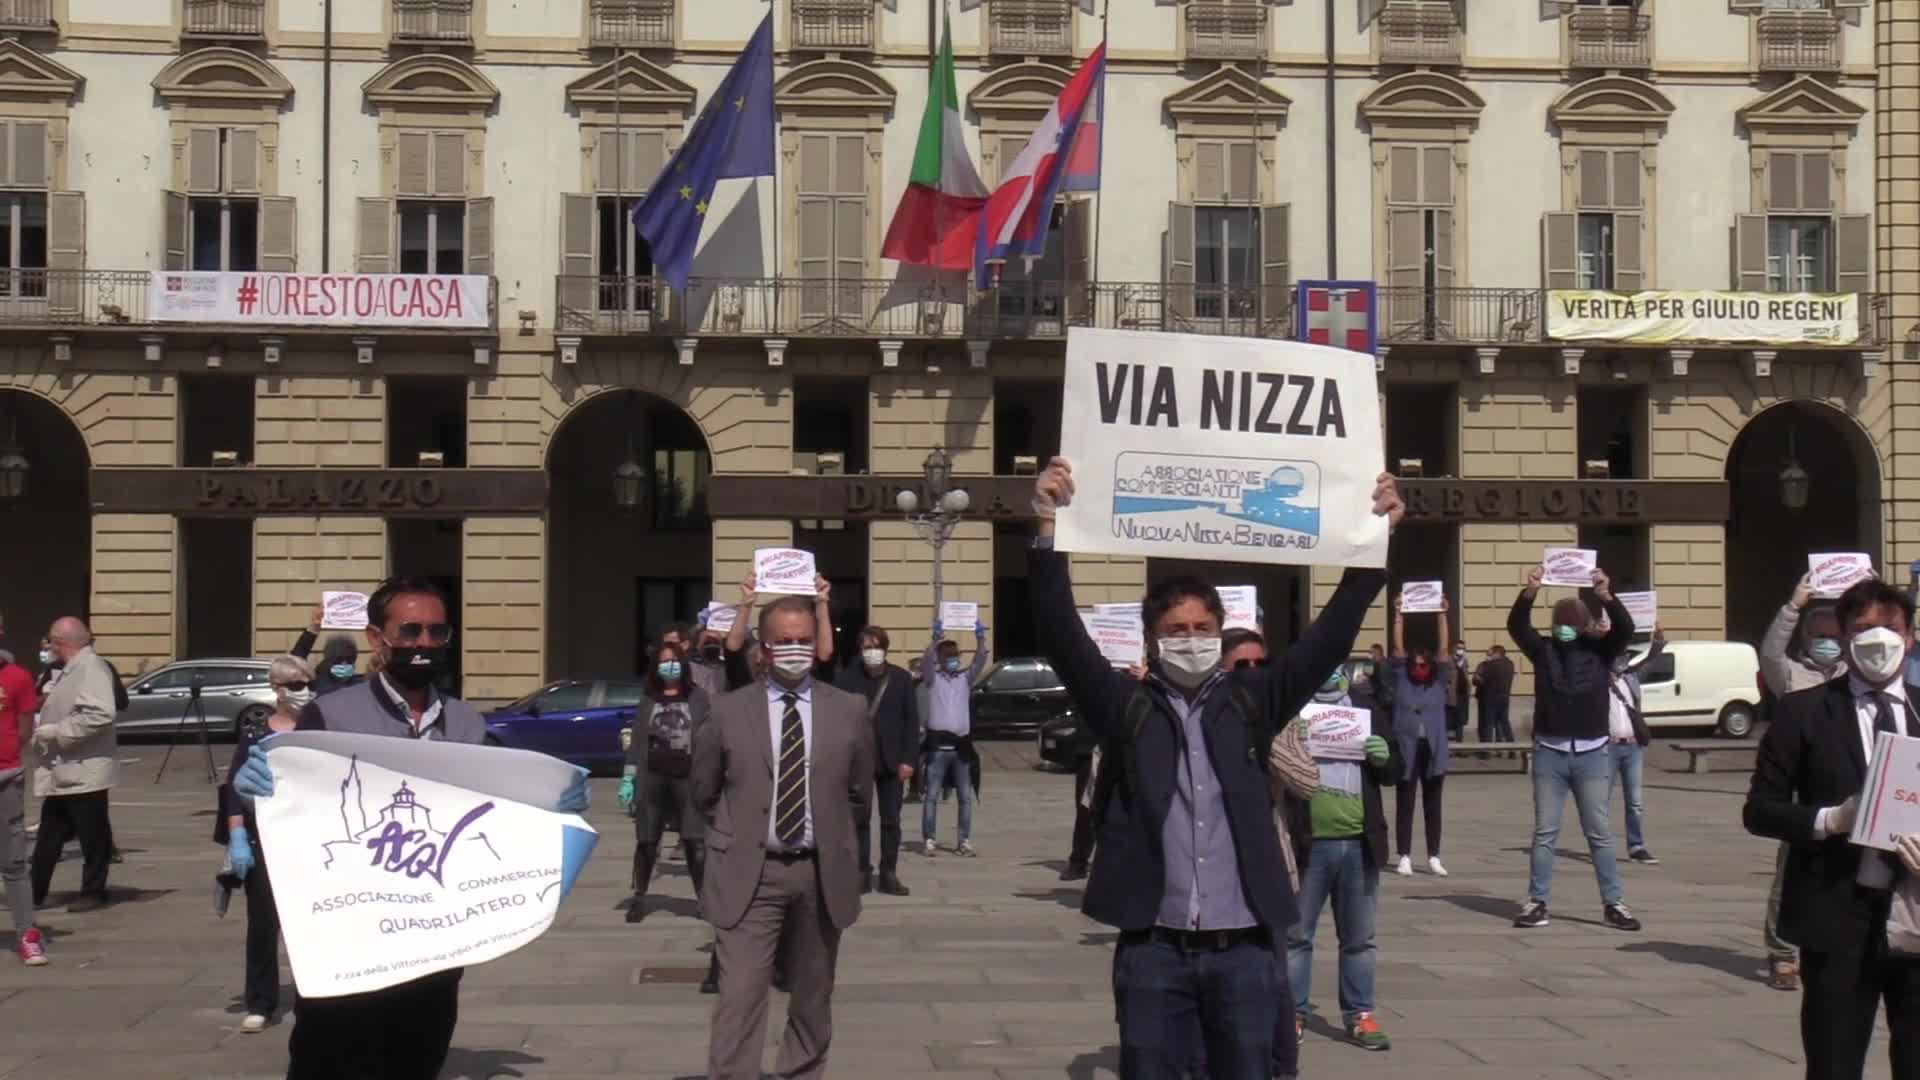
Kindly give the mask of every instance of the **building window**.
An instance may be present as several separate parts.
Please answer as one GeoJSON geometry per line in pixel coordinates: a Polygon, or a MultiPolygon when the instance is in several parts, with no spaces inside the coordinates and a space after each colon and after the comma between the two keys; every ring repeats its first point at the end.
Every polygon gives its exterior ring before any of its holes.
{"type": "Polygon", "coordinates": [[[1549,212],[1544,219],[1547,288],[1637,291],[1645,287],[1647,276],[1643,260],[1642,161],[1640,149],[1582,149],[1577,152],[1572,212],[1549,212]]]}
{"type": "Polygon", "coordinates": [[[459,202],[421,201],[403,200],[396,205],[399,222],[399,272],[411,274],[460,274],[465,272],[465,247],[466,203],[459,202]]]}
{"type": "Polygon", "coordinates": [[[1831,220],[1825,217],[1770,216],[1768,220],[1767,287],[1770,292],[1823,292],[1832,290],[1832,265],[1831,220]]]}
{"type": "Polygon", "coordinates": [[[1195,248],[1196,314],[1199,318],[1246,317],[1251,306],[1252,288],[1257,282],[1259,273],[1255,255],[1255,233],[1257,229],[1257,208],[1245,206],[1202,206],[1195,209],[1195,248]]]}
{"type": "Polygon", "coordinates": [[[8,271],[0,276],[0,296],[44,296],[48,248],[47,194],[43,192],[0,192],[0,270],[8,271]]]}
{"type": "Polygon", "coordinates": [[[863,134],[799,135],[799,163],[796,208],[798,232],[797,272],[802,281],[801,311],[804,318],[864,318],[865,306],[862,287],[866,263],[866,138],[863,134]]]}
{"type": "Polygon", "coordinates": [[[200,271],[253,271],[258,269],[258,200],[245,198],[204,198],[189,201],[191,249],[189,269],[200,271]]]}
{"type": "Polygon", "coordinates": [[[653,266],[649,244],[634,223],[633,212],[642,200],[640,196],[625,197],[601,195],[596,200],[598,234],[597,271],[600,282],[600,310],[627,311],[652,311],[654,306],[653,266]]]}
{"type": "Polygon", "coordinates": [[[1451,335],[1458,322],[1453,293],[1455,270],[1453,207],[1454,197],[1452,148],[1445,145],[1398,145],[1387,148],[1387,248],[1388,284],[1385,306],[1391,334],[1430,339],[1451,335]]]}
{"type": "Polygon", "coordinates": [[[1199,140],[1192,143],[1192,204],[1174,204],[1167,240],[1168,285],[1192,283],[1191,296],[1182,288],[1170,289],[1168,301],[1175,314],[1193,320],[1192,328],[1259,336],[1263,323],[1283,317],[1289,310],[1285,294],[1290,280],[1286,206],[1260,204],[1257,143],[1251,140],[1215,141],[1199,140]]]}
{"type": "Polygon", "coordinates": [[[654,487],[650,509],[654,529],[704,531],[710,526],[705,503],[705,484],[712,467],[704,437],[689,415],[681,409],[656,409],[650,414],[651,444],[651,470],[654,487]]]}
{"type": "Polygon", "coordinates": [[[1826,150],[1767,152],[1763,189],[1767,213],[1743,214],[1735,222],[1735,275],[1737,287],[1746,291],[1863,293],[1871,290],[1872,232],[1870,215],[1836,213],[1833,154],[1826,150]]]}
{"type": "Polygon", "coordinates": [[[167,204],[164,269],[247,272],[259,270],[286,272],[294,270],[294,199],[261,195],[262,154],[258,129],[243,127],[196,127],[185,131],[181,176],[186,190],[166,192],[167,204]]]}

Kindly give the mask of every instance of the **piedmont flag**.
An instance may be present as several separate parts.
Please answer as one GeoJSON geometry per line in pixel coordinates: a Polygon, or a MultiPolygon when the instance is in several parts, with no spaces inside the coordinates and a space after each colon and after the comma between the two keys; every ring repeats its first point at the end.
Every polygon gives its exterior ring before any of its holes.
{"type": "Polygon", "coordinates": [[[772,15],[768,13],[695,122],[689,135],[632,213],[633,224],[648,242],[655,267],[676,291],[685,291],[716,183],[724,179],[775,175],[772,15]]]}
{"type": "Polygon", "coordinates": [[[940,47],[929,74],[928,94],[908,186],[895,210],[883,244],[882,256],[902,262],[951,270],[970,268],[979,213],[989,194],[971,161],[964,139],[957,93],[949,23],[944,17],[940,47]]]}
{"type": "Polygon", "coordinates": [[[1061,192],[1099,190],[1106,45],[1104,40],[1071,79],[1021,152],[1007,168],[1000,185],[991,195],[981,215],[975,250],[976,283],[983,289],[992,285],[991,265],[1016,256],[1032,261],[1044,254],[1053,205],[1061,192]]]}

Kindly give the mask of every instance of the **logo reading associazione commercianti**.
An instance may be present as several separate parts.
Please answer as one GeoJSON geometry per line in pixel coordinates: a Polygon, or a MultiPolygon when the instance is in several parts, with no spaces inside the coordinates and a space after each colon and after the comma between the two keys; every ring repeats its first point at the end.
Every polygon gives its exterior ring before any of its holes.
{"type": "Polygon", "coordinates": [[[495,807],[491,799],[473,806],[444,830],[437,826],[432,809],[418,801],[415,793],[403,779],[387,805],[376,814],[369,814],[358,759],[354,757],[341,784],[340,808],[342,839],[327,841],[322,846],[327,869],[349,853],[335,848],[360,849],[369,853],[369,865],[412,879],[427,877],[443,887],[445,872],[456,853],[483,852],[497,862],[501,860],[486,833],[475,826],[495,807]]]}

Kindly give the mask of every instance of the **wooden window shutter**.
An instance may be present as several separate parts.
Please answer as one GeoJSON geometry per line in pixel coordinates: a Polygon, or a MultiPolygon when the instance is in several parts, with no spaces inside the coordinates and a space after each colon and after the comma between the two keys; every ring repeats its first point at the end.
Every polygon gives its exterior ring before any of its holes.
{"type": "Polygon", "coordinates": [[[1252,203],[1259,197],[1256,146],[1252,141],[1234,141],[1227,145],[1227,188],[1226,195],[1229,201],[1237,203],[1252,203]]]}
{"type": "Polygon", "coordinates": [[[1064,268],[1067,308],[1069,318],[1082,318],[1087,314],[1091,300],[1091,199],[1077,198],[1065,201],[1062,210],[1061,240],[1064,246],[1064,268]]]}
{"type": "Polygon", "coordinates": [[[258,132],[251,128],[234,128],[229,130],[227,148],[226,191],[236,194],[255,194],[259,192],[260,157],[258,132]]]}
{"type": "Polygon", "coordinates": [[[594,195],[562,194],[562,201],[559,304],[562,318],[571,313],[588,313],[596,310],[597,286],[596,242],[598,227],[597,199],[594,195]]]}
{"type": "Polygon", "coordinates": [[[1169,206],[1163,268],[1164,305],[1169,315],[1184,319],[1192,319],[1194,309],[1196,222],[1195,207],[1193,203],[1171,202],[1169,206]]]}
{"type": "Polygon", "coordinates": [[[1836,216],[1835,275],[1835,291],[1842,293],[1867,293],[1872,291],[1872,260],[1874,245],[1871,214],[1841,214],[1836,216]]]}
{"type": "Polygon", "coordinates": [[[1193,162],[1193,199],[1197,202],[1224,202],[1228,196],[1224,145],[1217,142],[1200,142],[1195,144],[1193,162]]]}
{"type": "Polygon", "coordinates": [[[1801,169],[1797,154],[1786,152],[1773,152],[1768,155],[1768,209],[1776,212],[1795,211],[1801,209],[1800,175],[1801,169]]]}
{"type": "MultiPolygon", "coordinates": [[[[832,202],[832,135],[802,135],[800,139],[798,190],[796,205],[798,241],[795,263],[800,277],[824,280],[832,276],[833,207],[832,202]]],[[[807,296],[813,313],[825,312],[825,295],[802,294],[807,296]]]]}
{"type": "Polygon", "coordinates": [[[393,230],[394,200],[382,198],[360,198],[357,202],[357,238],[356,271],[360,273],[379,274],[391,273],[393,265],[393,230]]]}
{"type": "Polygon", "coordinates": [[[0,183],[13,183],[11,168],[11,153],[14,136],[12,134],[13,121],[0,120],[0,183]]]}
{"type": "Polygon", "coordinates": [[[1393,146],[1388,149],[1388,201],[1394,204],[1407,205],[1418,204],[1420,195],[1419,170],[1419,148],[1414,146],[1393,146]]]}
{"type": "Polygon", "coordinates": [[[489,275],[494,274],[495,206],[493,197],[477,197],[466,200],[464,221],[465,233],[464,243],[466,274],[489,275]]]}
{"type": "Polygon", "coordinates": [[[77,313],[90,295],[80,273],[86,266],[86,206],[84,193],[55,191],[48,194],[48,231],[49,305],[56,311],[77,313]]]}
{"type": "Polygon", "coordinates": [[[1382,299],[1384,314],[1383,333],[1391,327],[1397,331],[1419,326],[1424,318],[1425,305],[1424,297],[1425,247],[1424,227],[1425,211],[1416,207],[1391,207],[1388,211],[1387,234],[1387,293],[1382,299]]]}
{"type": "Polygon", "coordinates": [[[296,200],[290,197],[261,197],[260,202],[260,222],[258,236],[258,250],[259,268],[264,272],[289,273],[295,271],[297,238],[295,209],[296,200]]]}
{"type": "Polygon", "coordinates": [[[1578,264],[1578,214],[1574,212],[1550,212],[1543,215],[1542,226],[1545,288],[1550,289],[1575,289],[1579,287],[1578,264]]]}
{"type": "Polygon", "coordinates": [[[660,131],[644,131],[630,133],[632,145],[625,159],[629,189],[638,192],[646,191],[664,170],[667,160],[665,132],[660,131]]]}
{"type": "Polygon", "coordinates": [[[1832,185],[1832,162],[1830,154],[1823,152],[1809,152],[1800,155],[1801,176],[1800,189],[1800,209],[1817,212],[1824,212],[1833,210],[1832,185]]]}
{"type": "Polygon", "coordinates": [[[1736,217],[1733,240],[1734,256],[1734,285],[1738,291],[1761,292],[1767,291],[1768,271],[1768,220],[1765,214],[1743,214],[1736,217]]]}
{"type": "Polygon", "coordinates": [[[621,168],[618,162],[621,151],[620,136],[616,130],[601,130],[596,134],[594,155],[595,171],[595,188],[598,193],[611,194],[623,189],[621,168]]]}
{"type": "Polygon", "coordinates": [[[1610,196],[1610,154],[1607,150],[1587,149],[1578,152],[1576,206],[1583,210],[1595,210],[1608,208],[1613,205],[1610,196]]]}
{"type": "Polygon", "coordinates": [[[1433,219],[1434,284],[1437,289],[1451,289],[1454,284],[1454,252],[1452,211],[1436,209],[1429,211],[1433,219]]]}
{"type": "Polygon", "coordinates": [[[1636,212],[1617,212],[1614,216],[1613,242],[1614,246],[1614,280],[1612,286],[1615,290],[1626,292],[1638,292],[1646,287],[1643,234],[1643,214],[1636,212]]]}
{"type": "Polygon", "coordinates": [[[1261,269],[1260,286],[1261,307],[1260,316],[1262,326],[1271,326],[1285,319],[1290,310],[1290,207],[1285,204],[1273,204],[1262,207],[1259,220],[1261,269]]]}
{"type": "Polygon", "coordinates": [[[1453,203],[1452,173],[1453,169],[1451,148],[1443,146],[1422,148],[1422,201],[1429,205],[1450,207],[1453,203]]]}
{"type": "Polygon", "coordinates": [[[214,128],[195,128],[188,131],[186,190],[192,194],[218,194],[221,190],[220,165],[221,152],[219,130],[214,128]]]}
{"type": "Polygon", "coordinates": [[[11,165],[10,182],[16,186],[41,188],[49,186],[48,165],[48,126],[45,122],[13,121],[11,125],[10,151],[11,165]]]}
{"type": "Polygon", "coordinates": [[[1028,136],[1005,136],[999,140],[999,150],[996,160],[996,173],[999,178],[1005,178],[1028,142],[1028,136]]]}
{"type": "Polygon", "coordinates": [[[1612,205],[1618,209],[1637,210],[1643,206],[1642,183],[1642,155],[1640,150],[1619,150],[1612,153],[1612,205]]]}
{"type": "Polygon", "coordinates": [[[464,134],[456,132],[439,132],[432,135],[432,193],[439,196],[455,197],[467,195],[466,154],[466,140],[464,134]]]}
{"type": "Polygon", "coordinates": [[[189,224],[189,199],[184,193],[168,191],[163,193],[163,270],[186,270],[189,224]]]}
{"type": "Polygon", "coordinates": [[[433,194],[431,135],[417,130],[397,132],[395,144],[395,193],[401,196],[427,196],[433,194]]]}
{"type": "Polygon", "coordinates": [[[833,169],[834,174],[832,191],[837,195],[863,197],[867,194],[865,166],[866,162],[865,135],[842,135],[835,137],[833,169]]]}

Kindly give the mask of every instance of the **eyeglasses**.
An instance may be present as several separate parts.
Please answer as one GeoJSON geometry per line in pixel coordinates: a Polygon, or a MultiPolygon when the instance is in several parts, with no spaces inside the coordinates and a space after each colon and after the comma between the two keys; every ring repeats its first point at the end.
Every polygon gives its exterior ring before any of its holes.
{"type": "Polygon", "coordinates": [[[1245,670],[1255,668],[1264,668],[1268,666],[1268,660],[1264,658],[1260,659],[1241,659],[1234,662],[1233,667],[1234,670],[1245,670]]]}
{"type": "Polygon", "coordinates": [[[297,692],[307,690],[310,684],[307,680],[294,680],[278,684],[279,688],[297,692]]]}
{"type": "Polygon", "coordinates": [[[432,645],[438,646],[449,644],[453,635],[453,627],[447,623],[438,623],[426,624],[418,622],[405,622],[398,625],[396,633],[386,636],[389,643],[404,646],[417,644],[423,640],[432,645]]]}

